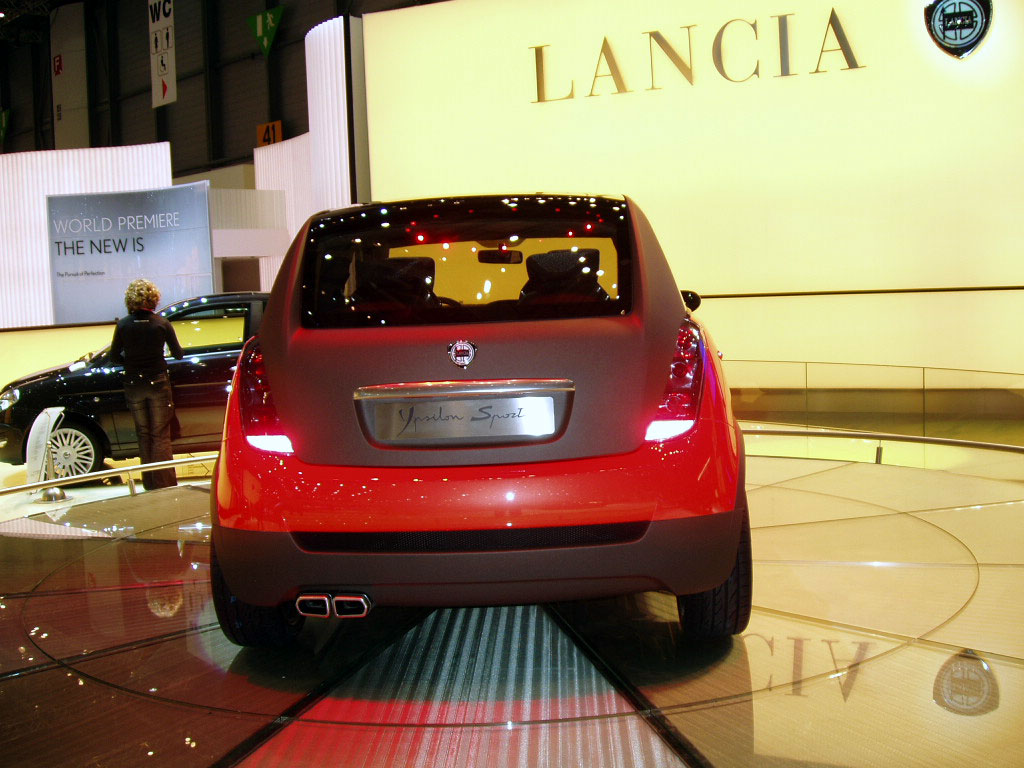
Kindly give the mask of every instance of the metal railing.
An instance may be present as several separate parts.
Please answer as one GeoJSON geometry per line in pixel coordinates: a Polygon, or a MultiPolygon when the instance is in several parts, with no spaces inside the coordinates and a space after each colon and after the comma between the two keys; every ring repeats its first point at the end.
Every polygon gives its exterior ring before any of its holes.
{"type": "MultiPolygon", "coordinates": [[[[741,430],[745,436],[814,437],[841,438],[885,442],[901,442],[998,451],[1020,454],[1024,455],[1024,446],[946,438],[874,432],[867,432],[830,429],[826,427],[812,427],[797,429],[771,426],[767,428],[747,429],[741,430]]],[[[875,463],[881,463],[879,458],[875,463]]]]}
{"type": "MultiPolygon", "coordinates": [[[[882,463],[882,442],[896,442],[972,449],[989,450],[1024,455],[1024,446],[934,437],[832,429],[817,427],[801,428],[797,429],[787,425],[771,425],[763,427],[742,429],[743,435],[750,437],[764,436],[847,439],[862,441],[878,441],[874,457],[875,463],[882,463]]],[[[50,479],[23,485],[0,489],[0,497],[21,493],[27,493],[124,475],[128,477],[127,483],[130,495],[137,495],[135,475],[145,471],[203,464],[216,460],[219,454],[215,452],[144,465],[132,465],[80,475],[50,479]]]]}
{"type": "Polygon", "coordinates": [[[826,427],[805,427],[783,423],[747,422],[743,426],[747,455],[763,457],[821,459],[862,464],[875,464],[938,471],[984,480],[998,480],[1024,484],[1024,446],[962,439],[898,434],[876,431],[837,429],[826,427]]]}
{"type": "Polygon", "coordinates": [[[1024,446],[1024,373],[853,363],[744,360],[726,358],[723,363],[732,394],[733,409],[739,419],[773,424],[963,440],[1024,446]]]}
{"type": "Polygon", "coordinates": [[[108,469],[90,473],[49,479],[13,487],[0,489],[0,497],[21,493],[58,488],[69,485],[75,485],[94,480],[101,480],[106,478],[127,475],[127,483],[130,495],[137,496],[136,481],[132,475],[146,471],[208,463],[217,459],[218,453],[214,452],[189,457],[142,465],[129,465],[124,467],[108,469]]]}

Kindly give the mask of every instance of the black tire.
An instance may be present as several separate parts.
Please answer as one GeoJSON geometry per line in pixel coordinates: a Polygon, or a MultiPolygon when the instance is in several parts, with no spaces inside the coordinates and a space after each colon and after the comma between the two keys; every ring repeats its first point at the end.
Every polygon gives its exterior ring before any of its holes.
{"type": "Polygon", "coordinates": [[[49,448],[53,458],[54,474],[56,478],[63,478],[86,474],[97,471],[103,468],[104,455],[101,443],[92,430],[76,421],[65,419],[50,435],[49,448]]]}
{"type": "Polygon", "coordinates": [[[699,640],[724,637],[741,633],[747,626],[750,618],[752,594],[752,564],[749,519],[748,513],[744,505],[739,544],[734,566],[728,578],[719,586],[698,594],[676,596],[684,640],[699,640]]]}
{"type": "Polygon", "coordinates": [[[215,551],[211,543],[210,558],[210,567],[213,602],[221,629],[230,641],[240,646],[259,647],[283,647],[291,644],[302,629],[305,619],[291,603],[267,607],[248,604],[237,598],[231,591],[224,578],[218,563],[215,551]]]}

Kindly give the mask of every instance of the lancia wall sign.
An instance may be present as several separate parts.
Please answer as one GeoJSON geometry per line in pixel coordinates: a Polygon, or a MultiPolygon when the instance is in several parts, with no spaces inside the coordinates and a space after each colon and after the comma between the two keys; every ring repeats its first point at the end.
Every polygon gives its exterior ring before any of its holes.
{"type": "Polygon", "coordinates": [[[464,369],[468,367],[475,357],[477,349],[473,343],[465,340],[459,340],[448,345],[448,355],[452,363],[464,369]]]}
{"type": "Polygon", "coordinates": [[[992,16],[992,5],[990,0],[935,0],[925,7],[925,23],[931,37],[940,48],[947,53],[958,58],[964,58],[974,51],[981,43],[989,30],[992,16]]]}

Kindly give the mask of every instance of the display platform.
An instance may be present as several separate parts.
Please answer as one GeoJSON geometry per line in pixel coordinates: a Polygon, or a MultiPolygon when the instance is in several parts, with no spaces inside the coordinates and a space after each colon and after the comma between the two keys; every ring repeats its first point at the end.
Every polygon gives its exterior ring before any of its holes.
{"type": "Polygon", "coordinates": [[[1024,761],[1024,599],[1024,483],[943,471],[840,460],[750,456],[747,470],[755,567],[754,611],[749,628],[740,638],[700,647],[679,645],[673,600],[660,594],[555,605],[425,610],[375,609],[365,621],[308,622],[297,646],[288,652],[242,650],[227,642],[215,622],[208,583],[209,488],[204,483],[60,507],[37,505],[29,516],[0,523],[0,755],[7,766],[749,766],[1014,766],[1024,761]]]}

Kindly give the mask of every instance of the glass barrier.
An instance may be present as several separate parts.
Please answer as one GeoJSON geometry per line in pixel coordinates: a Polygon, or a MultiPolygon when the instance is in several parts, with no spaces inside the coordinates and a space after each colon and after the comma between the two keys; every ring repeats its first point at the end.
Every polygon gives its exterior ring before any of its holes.
{"type": "Polygon", "coordinates": [[[738,418],[749,421],[942,438],[1024,446],[1024,374],[1002,373],[911,367],[827,363],[724,360],[725,373],[732,392],[733,408],[738,418]]]}
{"type": "Polygon", "coordinates": [[[966,443],[961,445],[941,444],[919,441],[942,438],[932,438],[887,436],[865,432],[844,431],[813,427],[802,428],[772,423],[741,421],[747,456],[867,463],[932,470],[984,479],[1024,483],[1024,448],[1008,446],[988,446],[966,443]]]}

